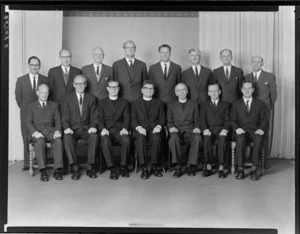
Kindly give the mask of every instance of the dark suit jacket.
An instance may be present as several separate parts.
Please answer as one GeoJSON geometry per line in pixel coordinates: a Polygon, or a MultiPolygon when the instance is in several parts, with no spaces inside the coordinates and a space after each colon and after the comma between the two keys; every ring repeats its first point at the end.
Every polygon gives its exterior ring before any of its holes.
{"type": "Polygon", "coordinates": [[[132,122],[131,120],[131,125],[134,130],[137,126],[141,126],[146,129],[152,129],[157,125],[161,125],[159,126],[164,127],[166,123],[166,118],[163,104],[160,100],[153,98],[152,98],[150,106],[149,112],[149,116],[148,116],[145,104],[143,99],[140,99],[136,101],[132,104],[131,112],[132,122]]]}
{"type": "Polygon", "coordinates": [[[196,77],[196,76],[192,67],[191,67],[186,70],[182,72],[182,83],[186,84],[188,88],[188,99],[192,100],[199,103],[208,100],[208,86],[212,76],[212,73],[210,69],[205,67],[201,65],[201,69],[200,72],[199,77],[196,77]]]}
{"type": "MultiPolygon", "coordinates": [[[[261,100],[267,105],[269,109],[272,109],[277,98],[277,87],[275,75],[273,74],[262,70],[259,79],[258,77],[258,81],[255,85],[255,90],[252,96],[261,100]]],[[[254,76],[253,78],[253,73],[251,73],[245,76],[245,80],[253,82],[254,76]]]]}
{"type": "Polygon", "coordinates": [[[266,131],[267,126],[266,107],[264,103],[260,100],[255,98],[253,98],[252,103],[250,107],[250,111],[248,114],[247,109],[244,101],[243,98],[240,99],[233,103],[233,105],[231,109],[231,124],[234,131],[235,133],[236,129],[241,128],[245,130],[252,130],[256,131],[258,129],[262,129],[260,130],[266,131]]]}
{"type": "Polygon", "coordinates": [[[104,64],[102,64],[102,68],[100,74],[100,79],[98,83],[96,73],[94,67],[94,66],[95,65],[92,64],[82,67],[82,74],[87,78],[88,84],[86,91],[96,96],[98,100],[101,100],[108,96],[108,93],[106,89],[108,81],[113,78],[112,77],[112,69],[111,67],[104,64]]]}
{"type": "MultiPolygon", "coordinates": [[[[29,103],[38,99],[36,93],[37,92],[32,89],[32,87],[30,79],[29,74],[26,74],[26,75],[19,77],[17,80],[15,92],[15,97],[18,105],[21,111],[21,115],[25,115],[24,116],[26,120],[26,113],[27,107],[29,103]]],[[[40,74],[38,76],[38,80],[37,87],[41,84],[48,84],[48,79],[47,77],[40,74]]]]}
{"type": "Polygon", "coordinates": [[[129,102],[125,99],[118,97],[117,102],[114,107],[112,103],[109,98],[110,97],[107,97],[99,102],[98,106],[99,110],[99,123],[98,128],[100,133],[104,127],[108,130],[109,130],[113,128],[117,128],[119,130],[124,129],[129,130],[130,125],[130,121],[129,102]]]}
{"type": "Polygon", "coordinates": [[[149,71],[148,78],[155,83],[155,90],[154,97],[155,97],[159,99],[165,103],[170,103],[173,101],[177,100],[177,97],[174,90],[176,85],[181,82],[181,67],[178,65],[170,61],[170,65],[167,76],[167,79],[164,78],[164,75],[160,62],[150,66],[149,71]]]}
{"type": "Polygon", "coordinates": [[[134,70],[133,75],[133,77],[130,77],[128,70],[129,66],[125,58],[122,59],[115,62],[114,62],[112,67],[113,69],[113,79],[118,81],[120,85],[120,89],[119,96],[123,98],[124,98],[130,102],[132,102],[138,99],[141,95],[141,89],[143,81],[147,79],[147,73],[146,64],[140,60],[136,59],[133,65],[134,70]]]}
{"type": "Polygon", "coordinates": [[[196,128],[200,128],[199,112],[198,105],[197,103],[190,100],[187,101],[184,110],[182,110],[182,107],[178,100],[176,100],[168,105],[167,113],[167,117],[168,123],[167,125],[169,129],[173,127],[175,127],[181,132],[188,132],[192,133],[193,129],[196,128]]]}
{"type": "Polygon", "coordinates": [[[98,122],[98,114],[97,101],[95,96],[86,92],[84,94],[82,112],[83,114],[81,118],[80,113],[79,104],[76,93],[75,91],[65,96],[64,105],[63,111],[62,118],[63,129],[71,128],[72,130],[83,129],[87,130],[92,127],[97,128],[98,122]]]}
{"type": "Polygon", "coordinates": [[[229,131],[230,123],[230,110],[229,103],[219,100],[217,106],[214,105],[211,100],[208,101],[202,102],[200,105],[200,117],[201,127],[202,131],[206,130],[206,129],[219,131],[218,130],[226,129],[228,131],[229,131]]]}
{"type": "Polygon", "coordinates": [[[67,85],[65,85],[64,78],[64,73],[61,67],[61,65],[59,65],[59,66],[51,68],[48,73],[49,80],[50,94],[51,100],[57,103],[63,104],[65,95],[69,94],[75,90],[73,86],[73,80],[75,76],[81,74],[81,70],[75,67],[71,66],[70,65],[70,70],[68,76],[68,81],[67,85]]]}
{"type": "Polygon", "coordinates": [[[47,135],[51,132],[56,131],[60,131],[61,133],[61,120],[59,111],[58,104],[54,103],[55,102],[48,101],[46,107],[44,108],[43,109],[39,101],[33,101],[35,102],[31,102],[28,106],[27,118],[27,122],[26,122],[29,135],[31,137],[33,133],[37,131],[42,133],[43,135],[47,135]]]}
{"type": "Polygon", "coordinates": [[[223,66],[220,67],[214,70],[213,69],[213,74],[211,83],[217,83],[220,85],[221,89],[222,92],[220,96],[221,100],[228,102],[232,104],[235,101],[242,97],[241,88],[243,77],[243,73],[242,69],[231,65],[231,70],[229,80],[226,77],[223,66]]]}

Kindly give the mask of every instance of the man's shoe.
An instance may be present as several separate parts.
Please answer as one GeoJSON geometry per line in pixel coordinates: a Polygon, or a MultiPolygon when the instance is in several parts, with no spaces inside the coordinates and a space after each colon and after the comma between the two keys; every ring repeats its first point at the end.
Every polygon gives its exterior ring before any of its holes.
{"type": "Polygon", "coordinates": [[[92,168],[88,168],[86,172],[86,175],[90,177],[88,178],[97,178],[97,176],[96,171],[92,168]]]}
{"type": "Polygon", "coordinates": [[[41,174],[41,181],[45,182],[49,181],[49,178],[46,171],[42,171],[41,174]]]}
{"type": "Polygon", "coordinates": [[[163,175],[160,170],[156,167],[155,167],[152,169],[153,171],[154,176],[158,177],[162,177],[163,175]]]}
{"type": "Polygon", "coordinates": [[[242,170],[238,170],[236,177],[236,179],[244,179],[245,178],[245,174],[243,168],[242,170]]]}
{"type": "Polygon", "coordinates": [[[127,178],[129,177],[129,173],[126,167],[124,166],[122,166],[121,169],[121,176],[127,178]]]}
{"type": "Polygon", "coordinates": [[[176,169],[175,170],[175,174],[174,172],[173,177],[178,178],[182,176],[182,172],[180,168],[176,169]]]}
{"type": "Polygon", "coordinates": [[[112,169],[111,167],[110,174],[110,179],[115,180],[119,179],[118,178],[118,174],[117,171],[115,167],[113,167],[112,169]]]}
{"type": "Polygon", "coordinates": [[[21,170],[24,171],[28,171],[29,170],[29,166],[23,166],[21,170]]]}
{"type": "Polygon", "coordinates": [[[62,174],[63,173],[59,170],[55,170],[53,176],[56,180],[62,180],[63,179],[62,174]]]}
{"type": "Polygon", "coordinates": [[[213,175],[213,174],[212,170],[206,170],[200,175],[203,177],[208,177],[212,175],[213,175]]]}
{"type": "Polygon", "coordinates": [[[148,179],[149,177],[149,173],[147,168],[143,168],[142,171],[141,178],[144,179],[148,179]]]}
{"type": "Polygon", "coordinates": [[[194,176],[196,175],[196,167],[194,166],[190,166],[188,167],[187,168],[187,173],[188,175],[193,177],[194,176]]]}
{"type": "Polygon", "coordinates": [[[225,170],[220,170],[218,173],[219,178],[226,178],[227,176],[227,174],[223,171],[225,170]]]}
{"type": "Polygon", "coordinates": [[[81,175],[79,169],[74,169],[76,170],[73,170],[71,178],[74,180],[79,180],[81,175]]]}
{"type": "Polygon", "coordinates": [[[253,180],[259,180],[259,176],[257,172],[257,170],[254,170],[250,172],[250,179],[253,180]]]}

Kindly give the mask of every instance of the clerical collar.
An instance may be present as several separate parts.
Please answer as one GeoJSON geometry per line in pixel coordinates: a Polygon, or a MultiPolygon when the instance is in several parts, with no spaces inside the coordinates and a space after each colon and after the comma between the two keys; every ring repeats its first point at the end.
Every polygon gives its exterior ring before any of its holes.
{"type": "Polygon", "coordinates": [[[152,97],[148,98],[147,97],[143,97],[143,100],[148,101],[152,100],[152,97]]]}
{"type": "Polygon", "coordinates": [[[183,101],[179,99],[178,99],[180,103],[186,103],[187,101],[187,99],[183,100],[183,101]]]}
{"type": "Polygon", "coordinates": [[[115,97],[109,96],[109,99],[112,100],[117,100],[118,98],[118,96],[115,97]]]}

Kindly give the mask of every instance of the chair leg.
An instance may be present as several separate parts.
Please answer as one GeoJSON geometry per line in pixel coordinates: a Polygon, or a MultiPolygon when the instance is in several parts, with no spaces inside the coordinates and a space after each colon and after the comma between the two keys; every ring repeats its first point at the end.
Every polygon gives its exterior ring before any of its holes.
{"type": "Polygon", "coordinates": [[[29,144],[29,174],[32,176],[34,176],[33,161],[33,148],[32,144],[29,144]]]}
{"type": "Polygon", "coordinates": [[[171,172],[171,151],[169,147],[168,152],[168,171],[171,172]]]}
{"type": "Polygon", "coordinates": [[[233,142],[231,144],[231,174],[235,174],[235,150],[236,144],[237,143],[233,142]]]}

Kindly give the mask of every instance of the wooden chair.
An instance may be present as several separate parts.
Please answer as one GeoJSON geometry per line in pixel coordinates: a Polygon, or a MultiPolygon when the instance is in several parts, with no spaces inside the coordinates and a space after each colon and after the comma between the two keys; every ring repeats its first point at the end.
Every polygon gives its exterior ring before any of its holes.
{"type": "MultiPolygon", "coordinates": [[[[236,158],[235,153],[236,143],[235,141],[231,141],[231,174],[235,174],[235,164],[236,164],[235,160],[236,158]]],[[[261,158],[260,160],[261,174],[264,175],[265,173],[264,169],[265,159],[264,149],[263,147],[262,152],[261,158]]],[[[251,149],[253,146],[253,142],[247,142],[246,147],[246,152],[249,152],[249,154],[251,153],[251,149]]],[[[252,163],[245,162],[244,165],[245,166],[252,166],[252,163]]],[[[249,156],[250,158],[250,155],[249,156]]]]}

